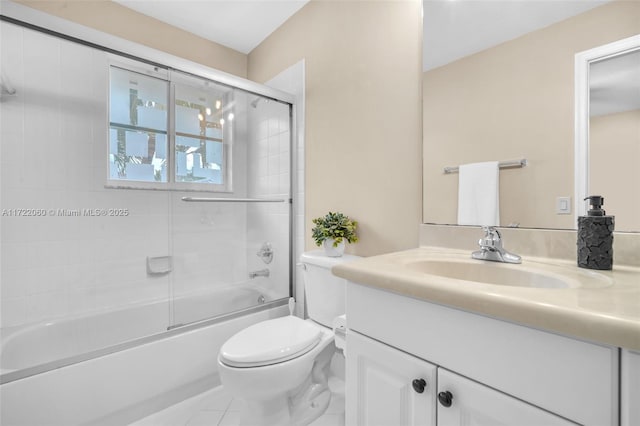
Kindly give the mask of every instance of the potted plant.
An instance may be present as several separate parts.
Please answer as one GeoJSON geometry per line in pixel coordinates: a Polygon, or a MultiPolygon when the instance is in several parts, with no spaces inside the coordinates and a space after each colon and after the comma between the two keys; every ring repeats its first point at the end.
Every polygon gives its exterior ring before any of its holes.
{"type": "Polygon", "coordinates": [[[317,246],[323,245],[327,255],[331,257],[340,257],[344,252],[345,246],[345,242],[354,243],[358,241],[356,233],[357,221],[352,220],[347,216],[338,212],[330,212],[326,215],[312,220],[315,226],[312,230],[312,235],[317,246]]]}

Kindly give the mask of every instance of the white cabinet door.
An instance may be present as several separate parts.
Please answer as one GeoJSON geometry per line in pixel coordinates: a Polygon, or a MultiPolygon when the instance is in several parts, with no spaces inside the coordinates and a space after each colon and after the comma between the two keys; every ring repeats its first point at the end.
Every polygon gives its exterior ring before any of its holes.
{"type": "Polygon", "coordinates": [[[622,350],[621,381],[621,426],[629,426],[640,425],[640,353],[627,350],[622,350]]]}
{"type": "Polygon", "coordinates": [[[463,377],[442,368],[438,368],[438,426],[498,426],[502,425],[535,426],[567,426],[576,424],[567,420],[505,394],[463,377]]]}
{"type": "Polygon", "coordinates": [[[436,366],[396,349],[361,335],[355,332],[349,332],[347,336],[346,379],[346,425],[351,426],[396,426],[415,425],[436,426],[436,366]]]}

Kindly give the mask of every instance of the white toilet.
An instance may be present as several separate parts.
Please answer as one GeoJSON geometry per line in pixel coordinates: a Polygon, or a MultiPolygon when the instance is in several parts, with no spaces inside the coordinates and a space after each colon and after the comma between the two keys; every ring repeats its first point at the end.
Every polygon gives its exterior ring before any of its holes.
{"type": "Polygon", "coordinates": [[[345,281],[331,274],[330,268],[339,263],[355,260],[358,256],[346,255],[337,258],[327,257],[321,250],[302,254],[303,275],[309,319],[303,320],[293,315],[260,322],[240,331],[222,345],[218,358],[219,375],[225,390],[235,397],[246,401],[246,409],[241,414],[240,425],[307,425],[324,413],[329,403],[331,394],[328,387],[329,367],[335,349],[332,325],[335,318],[345,313],[345,281]]]}

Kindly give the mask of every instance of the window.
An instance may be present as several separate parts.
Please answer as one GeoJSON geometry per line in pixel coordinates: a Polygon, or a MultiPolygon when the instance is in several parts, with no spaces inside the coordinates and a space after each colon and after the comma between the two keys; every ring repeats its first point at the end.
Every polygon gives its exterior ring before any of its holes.
{"type": "Polygon", "coordinates": [[[111,66],[110,75],[110,119],[109,134],[109,180],[116,180],[146,182],[167,182],[166,168],[168,148],[168,100],[169,86],[168,81],[111,66]]]}
{"type": "Polygon", "coordinates": [[[108,186],[132,188],[173,189],[215,191],[231,191],[230,157],[234,114],[233,89],[202,78],[136,63],[124,65],[117,63],[110,66],[109,133],[109,171],[108,186]]]}

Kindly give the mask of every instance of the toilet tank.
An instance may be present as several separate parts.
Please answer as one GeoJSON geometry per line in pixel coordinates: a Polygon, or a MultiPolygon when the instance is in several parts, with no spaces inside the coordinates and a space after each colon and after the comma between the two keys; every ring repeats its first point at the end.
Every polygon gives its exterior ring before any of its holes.
{"type": "Polygon", "coordinates": [[[345,254],[341,257],[328,257],[322,250],[302,253],[300,260],[303,265],[303,276],[308,317],[327,327],[332,328],[332,323],[334,318],[345,313],[345,295],[346,289],[345,280],[332,274],[330,269],[335,265],[359,259],[359,256],[345,254]]]}

